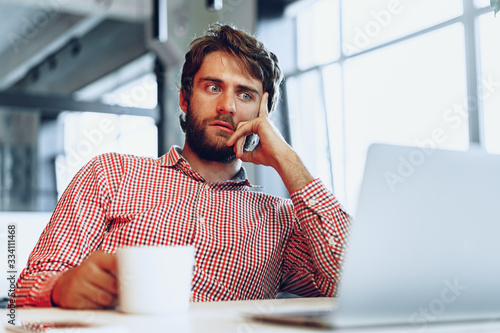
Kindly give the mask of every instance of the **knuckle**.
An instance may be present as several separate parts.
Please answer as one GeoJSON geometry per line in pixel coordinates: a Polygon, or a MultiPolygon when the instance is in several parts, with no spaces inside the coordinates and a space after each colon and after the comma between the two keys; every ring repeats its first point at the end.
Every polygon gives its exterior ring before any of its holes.
{"type": "Polygon", "coordinates": [[[79,309],[85,309],[92,308],[92,304],[89,303],[86,299],[82,298],[75,300],[74,304],[74,308],[79,309]]]}
{"type": "Polygon", "coordinates": [[[112,304],[114,299],[113,298],[111,295],[105,292],[99,292],[96,298],[96,303],[99,304],[106,306],[108,306],[112,304]]]}

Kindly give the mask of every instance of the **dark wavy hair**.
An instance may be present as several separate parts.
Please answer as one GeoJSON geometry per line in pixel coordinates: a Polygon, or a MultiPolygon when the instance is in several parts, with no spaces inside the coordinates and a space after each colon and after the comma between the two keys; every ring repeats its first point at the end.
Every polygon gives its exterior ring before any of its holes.
{"type": "MultiPolygon", "coordinates": [[[[263,91],[269,93],[268,107],[268,111],[271,112],[275,109],[280,97],[280,85],[283,79],[283,75],[278,63],[276,55],[266,49],[263,43],[250,34],[246,32],[227,25],[215,24],[210,26],[203,36],[196,38],[190,45],[190,49],[185,56],[185,62],[182,70],[181,81],[181,91],[189,108],[192,94],[194,77],[201,66],[206,55],[212,52],[219,51],[225,52],[234,56],[253,77],[262,81],[263,87],[263,91]]],[[[185,132],[185,114],[181,114],[180,119],[182,128],[185,132]]]]}

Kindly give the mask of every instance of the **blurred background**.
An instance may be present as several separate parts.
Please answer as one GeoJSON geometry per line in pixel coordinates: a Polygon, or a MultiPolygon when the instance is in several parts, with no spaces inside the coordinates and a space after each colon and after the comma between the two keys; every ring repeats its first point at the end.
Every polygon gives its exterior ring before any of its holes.
{"type": "MultiPolygon", "coordinates": [[[[272,119],[315,176],[320,177],[351,213],[355,212],[357,192],[362,178],[366,150],[371,143],[380,142],[461,150],[477,144],[492,153],[500,153],[500,18],[495,18],[487,0],[118,0],[0,0],[0,188],[0,212],[50,212],[75,173],[95,155],[109,151],[157,157],[166,153],[171,145],[183,145],[183,137],[178,120],[178,96],[181,66],[190,41],[214,22],[229,23],[256,34],[279,57],[286,79],[282,87],[282,100],[272,119]]],[[[252,183],[262,185],[267,193],[288,196],[276,172],[265,167],[246,165],[252,183]]]]}

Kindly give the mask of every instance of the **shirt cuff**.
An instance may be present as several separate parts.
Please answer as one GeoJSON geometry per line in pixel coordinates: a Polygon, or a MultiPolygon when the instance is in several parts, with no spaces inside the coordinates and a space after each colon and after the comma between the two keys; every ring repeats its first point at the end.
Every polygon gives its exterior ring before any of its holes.
{"type": "Polygon", "coordinates": [[[303,188],[292,193],[291,198],[294,205],[297,216],[300,220],[302,220],[312,213],[322,214],[333,209],[339,208],[340,204],[332,192],[326,187],[322,181],[318,178],[310,182],[303,188]]]}
{"type": "Polygon", "coordinates": [[[36,294],[36,299],[34,299],[35,303],[37,307],[55,307],[56,305],[52,303],[51,295],[54,287],[59,278],[61,277],[64,272],[59,272],[53,275],[45,277],[45,280],[41,286],[38,290],[36,294]]]}

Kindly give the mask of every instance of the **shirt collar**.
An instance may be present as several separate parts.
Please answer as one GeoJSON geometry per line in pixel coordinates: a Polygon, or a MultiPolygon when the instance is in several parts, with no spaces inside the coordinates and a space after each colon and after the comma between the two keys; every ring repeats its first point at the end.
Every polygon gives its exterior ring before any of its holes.
{"type": "Polygon", "coordinates": [[[158,161],[161,166],[170,167],[172,167],[178,164],[178,163],[183,164],[187,164],[187,160],[184,159],[181,154],[182,150],[180,147],[176,146],[172,146],[168,153],[167,153],[159,158],[158,161]]]}
{"type": "MultiPolygon", "coordinates": [[[[168,153],[162,156],[158,159],[158,163],[162,166],[167,167],[175,167],[181,170],[193,179],[205,181],[202,176],[192,169],[187,160],[181,155],[182,149],[178,146],[173,145],[168,153]]],[[[216,183],[224,184],[233,183],[236,185],[244,185],[253,188],[262,188],[262,186],[253,185],[248,181],[246,170],[242,166],[237,174],[230,180],[222,181],[216,183]]]]}

